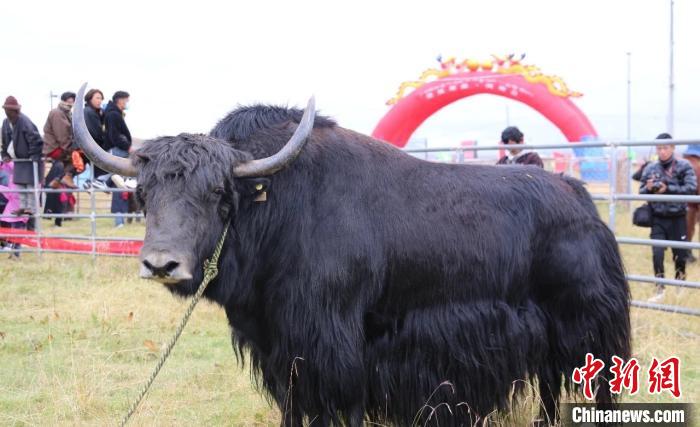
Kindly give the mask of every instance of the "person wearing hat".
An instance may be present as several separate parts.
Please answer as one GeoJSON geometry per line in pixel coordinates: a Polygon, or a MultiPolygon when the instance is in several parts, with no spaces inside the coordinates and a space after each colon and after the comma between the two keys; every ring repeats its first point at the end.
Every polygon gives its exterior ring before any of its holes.
{"type": "Polygon", "coordinates": [[[57,162],[63,162],[63,176],[59,176],[58,178],[62,184],[69,188],[76,188],[72,178],[76,170],[73,166],[71,156],[73,149],[73,137],[71,115],[71,110],[75,101],[76,94],[72,92],[64,92],[60,98],[61,100],[57,107],[51,110],[48,115],[44,128],[44,141],[43,154],[57,162]]]}
{"type": "MultiPolygon", "coordinates": [[[[1,154],[3,162],[13,161],[9,150],[12,149],[16,161],[13,173],[13,181],[19,189],[30,190],[41,183],[43,175],[43,164],[41,160],[43,145],[43,141],[35,124],[25,115],[21,111],[21,106],[15,97],[9,95],[3,104],[3,108],[7,117],[2,123],[1,132],[1,154]],[[33,164],[37,164],[38,170],[37,176],[38,180],[34,179],[34,168],[33,164]]],[[[36,211],[34,194],[24,191],[20,196],[20,208],[13,213],[17,215],[24,214],[34,214],[36,211]]]]}
{"type": "MultiPolygon", "coordinates": [[[[686,215],[687,233],[687,241],[691,242],[694,236],[697,223],[700,218],[699,214],[700,204],[698,203],[688,203],[688,210],[686,215]]],[[[690,144],[687,149],[683,154],[683,158],[689,162],[695,171],[696,177],[700,175],[700,144],[690,144]]],[[[696,262],[697,258],[693,256],[692,251],[689,251],[688,262],[696,262]]],[[[696,194],[700,195],[700,187],[696,192],[696,194]]]]}
{"type": "MultiPolygon", "coordinates": [[[[661,143],[656,146],[658,161],[650,162],[645,168],[642,174],[639,194],[694,195],[697,191],[697,178],[694,170],[688,161],[675,158],[674,153],[675,145],[661,143]]],[[[650,239],[665,240],[686,241],[687,229],[686,219],[687,202],[649,202],[652,212],[651,231],[650,239]]],[[[686,249],[672,248],[673,258],[675,265],[675,279],[680,280],[685,280],[686,274],[686,259],[689,253],[686,249]]],[[[652,247],[653,266],[655,277],[664,278],[664,259],[665,247],[652,247]]],[[[658,301],[663,299],[665,285],[657,284],[657,293],[649,301],[658,301]]],[[[662,132],[656,139],[672,139],[671,135],[662,132]]]]}
{"type": "Polygon", "coordinates": [[[524,143],[524,134],[515,126],[505,128],[501,135],[501,143],[513,147],[508,149],[508,153],[498,160],[497,165],[517,164],[539,166],[537,167],[544,168],[543,163],[540,157],[537,153],[530,151],[525,151],[521,148],[516,148],[516,146],[524,143]]]}

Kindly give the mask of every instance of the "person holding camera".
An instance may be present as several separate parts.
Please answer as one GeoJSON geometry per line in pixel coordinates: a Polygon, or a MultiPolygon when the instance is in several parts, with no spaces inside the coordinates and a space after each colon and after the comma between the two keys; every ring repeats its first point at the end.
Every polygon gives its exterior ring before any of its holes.
{"type": "MultiPolygon", "coordinates": [[[[697,179],[693,168],[687,160],[674,158],[675,145],[659,144],[656,148],[658,160],[647,165],[642,174],[639,194],[690,195],[695,195],[697,188],[697,179]]],[[[652,213],[651,239],[666,240],[686,241],[686,222],[687,202],[649,202],[652,213]]],[[[675,278],[679,280],[685,280],[685,270],[688,251],[684,249],[673,248],[672,252],[675,265],[675,278]]],[[[655,277],[664,278],[664,247],[653,247],[653,265],[655,277]]],[[[664,286],[657,283],[657,295],[650,300],[657,301],[663,298],[664,286]]],[[[671,135],[662,132],[656,139],[672,139],[671,135]]]]}

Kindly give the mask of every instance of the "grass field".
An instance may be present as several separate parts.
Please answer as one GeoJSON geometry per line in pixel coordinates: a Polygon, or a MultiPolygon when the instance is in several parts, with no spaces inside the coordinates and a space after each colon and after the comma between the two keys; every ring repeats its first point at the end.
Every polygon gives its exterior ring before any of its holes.
{"type": "MultiPolygon", "coordinates": [[[[23,253],[21,261],[11,261],[2,256],[0,264],[0,425],[115,425],[121,418],[155,363],[164,343],[169,339],[188,302],[173,298],[161,285],[137,279],[137,260],[133,258],[99,258],[95,261],[85,256],[46,254],[41,257],[23,253]]],[[[179,342],[133,421],[135,425],[268,425],[279,423],[279,414],[252,387],[248,368],[237,365],[231,348],[229,331],[224,313],[216,306],[203,302],[197,308],[179,342]]],[[[663,358],[674,355],[682,359],[682,402],[698,402],[700,386],[700,318],[633,308],[634,354],[642,364],[641,387],[646,385],[645,374],[652,356],[663,358]]],[[[650,247],[624,246],[623,251],[628,273],[651,275],[650,247]]],[[[664,302],[700,308],[700,291],[670,289],[664,302]]],[[[98,220],[98,234],[141,237],[145,229],[141,223],[113,231],[110,220],[98,220]]],[[[68,221],[62,229],[50,229],[48,220],[42,225],[49,233],[89,234],[89,221],[68,221]]],[[[618,214],[618,235],[646,237],[648,230],[631,227],[629,211],[618,214]]],[[[500,424],[520,424],[526,420],[535,400],[531,399],[520,407],[520,414],[504,419],[500,424]]],[[[667,394],[652,397],[643,388],[641,393],[623,400],[639,402],[671,401],[667,394]]],[[[645,299],[653,294],[651,284],[632,284],[634,299],[645,299]]],[[[691,264],[688,273],[689,280],[700,280],[700,267],[691,264]]],[[[667,271],[674,270],[668,259],[667,271]]]]}

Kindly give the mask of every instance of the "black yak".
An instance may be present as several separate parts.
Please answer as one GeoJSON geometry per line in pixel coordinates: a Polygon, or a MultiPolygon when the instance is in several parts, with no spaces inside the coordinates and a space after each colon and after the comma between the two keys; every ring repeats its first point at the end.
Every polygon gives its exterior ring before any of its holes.
{"type": "MultiPolygon", "coordinates": [[[[188,134],[149,140],[127,160],[102,152],[85,130],[81,104],[76,105],[74,124],[76,137],[86,154],[104,169],[138,177],[137,195],[146,213],[146,239],[141,254],[142,276],[160,281],[178,295],[193,295],[203,276],[201,267],[227,225],[231,228],[222,253],[218,278],[210,284],[204,296],[225,308],[238,357],[250,356],[253,372],[261,388],[280,406],[283,425],[360,425],[365,421],[404,425],[437,421],[442,425],[470,425],[495,410],[506,409],[523,385],[537,378],[542,399],[542,416],[553,423],[562,389],[570,390],[572,369],[583,364],[587,351],[608,362],[614,354],[627,359],[630,353],[629,291],[615,237],[599,217],[587,192],[578,181],[531,167],[498,167],[433,163],[414,158],[391,145],[340,127],[329,118],[315,116],[312,101],[305,111],[267,106],[240,107],[221,120],[208,136],[188,134]]],[[[609,374],[600,373],[597,401],[604,404],[612,400],[605,382],[609,374]]]]}

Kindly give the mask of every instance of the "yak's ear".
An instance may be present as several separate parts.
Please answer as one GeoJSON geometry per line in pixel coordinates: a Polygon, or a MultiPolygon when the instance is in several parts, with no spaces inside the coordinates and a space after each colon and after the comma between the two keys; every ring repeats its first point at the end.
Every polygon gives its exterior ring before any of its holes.
{"type": "Polygon", "coordinates": [[[246,197],[252,197],[258,199],[264,195],[265,195],[269,188],[271,182],[270,179],[261,177],[262,178],[244,178],[236,180],[238,189],[241,196],[246,197]]]}

